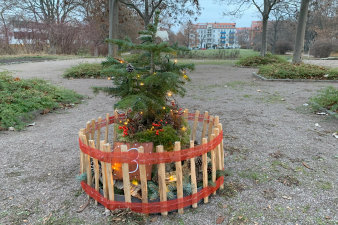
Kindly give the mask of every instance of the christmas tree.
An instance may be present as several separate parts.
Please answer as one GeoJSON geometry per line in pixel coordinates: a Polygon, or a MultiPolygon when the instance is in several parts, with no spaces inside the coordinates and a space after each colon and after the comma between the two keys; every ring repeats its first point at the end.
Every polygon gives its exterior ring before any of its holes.
{"type": "MultiPolygon", "coordinates": [[[[173,130],[178,131],[185,128],[184,121],[177,115],[181,113],[174,100],[174,95],[184,96],[185,93],[184,84],[190,80],[186,72],[194,69],[194,64],[177,64],[176,60],[172,61],[171,58],[179,51],[187,51],[188,49],[167,43],[160,40],[156,36],[159,20],[159,10],[155,14],[154,23],[149,25],[146,30],[141,31],[139,36],[140,44],[132,43],[128,38],[121,40],[107,40],[117,45],[121,51],[132,51],[139,54],[133,54],[127,61],[123,59],[113,58],[109,58],[105,63],[111,66],[105,71],[112,75],[113,87],[99,88],[120,100],[115,105],[115,109],[122,110],[127,113],[128,120],[122,123],[119,130],[123,130],[123,137],[137,139],[139,132],[146,132],[136,141],[146,141],[144,137],[154,134],[160,136],[160,132],[172,133],[173,130]]],[[[163,142],[163,139],[158,142],[163,142]]]]}

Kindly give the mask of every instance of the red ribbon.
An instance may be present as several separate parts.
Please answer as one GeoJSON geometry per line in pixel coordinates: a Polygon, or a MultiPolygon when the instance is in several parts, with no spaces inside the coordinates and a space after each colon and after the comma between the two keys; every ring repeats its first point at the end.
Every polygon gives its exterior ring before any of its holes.
{"type": "Polygon", "coordinates": [[[180,208],[189,206],[199,202],[202,199],[210,195],[214,192],[219,189],[220,185],[224,183],[224,176],[218,178],[216,182],[216,186],[214,187],[209,186],[194,194],[178,199],[170,200],[162,202],[144,203],[129,203],[109,200],[103,197],[100,193],[90,186],[83,181],[80,183],[83,189],[90,197],[94,199],[105,207],[110,210],[128,208],[135,212],[148,214],[151,213],[155,213],[166,212],[176,210],[180,208]]]}

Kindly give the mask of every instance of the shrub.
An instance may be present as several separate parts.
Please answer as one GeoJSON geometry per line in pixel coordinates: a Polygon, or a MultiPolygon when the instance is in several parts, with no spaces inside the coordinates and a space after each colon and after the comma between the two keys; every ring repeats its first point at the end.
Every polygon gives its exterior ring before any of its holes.
{"type": "Polygon", "coordinates": [[[311,54],[317,58],[325,58],[329,57],[333,49],[333,46],[331,42],[322,40],[319,40],[315,42],[311,50],[311,54]]]}
{"type": "Polygon", "coordinates": [[[0,130],[10,127],[14,127],[20,130],[32,119],[34,112],[41,110],[48,111],[66,106],[70,106],[68,104],[81,102],[82,96],[72,91],[57,87],[49,84],[45,80],[33,79],[23,80],[19,78],[14,78],[6,72],[2,72],[0,75],[0,130]]]}
{"type": "Polygon", "coordinates": [[[318,95],[315,96],[310,99],[310,104],[312,108],[316,111],[320,110],[323,108],[327,109],[334,112],[338,113],[338,88],[337,88],[330,86],[326,88],[319,91],[318,95]]]}
{"type": "Polygon", "coordinates": [[[270,54],[268,54],[264,57],[260,56],[253,56],[242,58],[237,62],[236,61],[236,65],[242,66],[253,67],[257,67],[257,66],[269,64],[274,63],[282,63],[286,62],[286,60],[278,56],[270,54]]]}
{"type": "Polygon", "coordinates": [[[107,76],[104,75],[106,74],[102,72],[103,67],[102,66],[100,63],[84,63],[76,66],[74,66],[66,70],[66,71],[63,75],[64,78],[92,78],[90,77],[98,78],[102,78],[107,76]]]}
{"type": "Polygon", "coordinates": [[[275,52],[276,54],[280,54],[284,55],[287,51],[291,51],[293,50],[293,46],[291,42],[285,41],[278,41],[276,44],[275,48],[275,52]]]}
{"type": "Polygon", "coordinates": [[[258,73],[268,78],[281,79],[306,79],[329,80],[338,80],[338,70],[334,69],[330,69],[325,67],[307,64],[297,64],[295,65],[291,63],[273,63],[275,64],[264,65],[260,66],[258,73]]]}

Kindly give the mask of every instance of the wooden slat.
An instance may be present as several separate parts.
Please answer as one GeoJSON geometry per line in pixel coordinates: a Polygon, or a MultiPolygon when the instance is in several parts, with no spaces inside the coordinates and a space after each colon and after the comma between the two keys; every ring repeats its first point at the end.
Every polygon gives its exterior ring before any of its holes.
{"type": "MultiPolygon", "coordinates": [[[[217,146],[212,150],[211,151],[211,157],[212,173],[212,182],[216,183],[216,170],[217,166],[216,161],[216,154],[217,146]]],[[[213,130],[213,134],[211,136],[211,140],[215,139],[218,128],[214,128],[213,130]]],[[[216,195],[216,191],[212,194],[215,195],[216,195]]]]}
{"type": "Polygon", "coordinates": [[[208,114],[207,110],[204,114],[203,128],[202,129],[201,141],[202,143],[202,139],[205,137],[206,137],[207,128],[208,122],[207,123],[208,118],[208,114]]]}
{"type": "MultiPolygon", "coordinates": [[[[176,180],[177,188],[177,198],[182,200],[179,200],[178,202],[178,212],[179,214],[183,214],[183,200],[182,202],[183,194],[183,180],[182,165],[181,161],[177,161],[176,163],[175,161],[176,169],[176,174],[177,182],[176,180]]],[[[175,152],[179,152],[181,150],[181,146],[180,142],[176,141],[175,144],[174,150],[175,152]]]]}
{"type": "MultiPolygon", "coordinates": [[[[148,203],[148,195],[147,182],[146,169],[146,165],[144,164],[139,164],[140,179],[141,185],[142,199],[142,203],[148,203]]],[[[138,149],[139,154],[143,154],[144,153],[144,149],[143,146],[140,146],[138,149]]],[[[147,215],[148,213],[148,209],[146,207],[145,211],[147,215]]]]}
{"type": "Polygon", "coordinates": [[[108,139],[109,127],[109,113],[107,113],[106,116],[106,122],[105,137],[105,142],[108,143],[108,139]]]}
{"type": "MultiPolygon", "coordinates": [[[[195,163],[195,159],[194,157],[190,159],[191,171],[191,178],[192,194],[193,194],[197,193],[197,189],[196,172],[195,163]]],[[[195,198],[196,203],[193,203],[192,207],[195,208],[197,208],[198,204],[197,203],[197,195],[195,198]]],[[[193,148],[194,146],[194,141],[191,140],[190,143],[190,148],[193,148]]]]}
{"type": "MultiPolygon", "coordinates": [[[[100,173],[98,159],[93,158],[94,166],[94,180],[95,190],[98,191],[99,191],[99,179],[100,173]]],[[[93,148],[95,148],[95,142],[93,140],[89,140],[89,146],[93,148]]],[[[97,206],[97,202],[95,199],[95,203],[97,206]]]]}
{"type": "MultiPolygon", "coordinates": [[[[224,169],[224,150],[223,141],[223,137],[221,143],[220,147],[221,157],[222,163],[221,161],[222,169],[224,169]]],[[[218,128],[220,132],[223,131],[222,125],[220,122],[218,125],[218,128]]]]}
{"type": "Polygon", "coordinates": [[[96,147],[96,149],[100,149],[100,145],[101,131],[101,127],[102,119],[100,116],[98,119],[98,123],[99,125],[97,131],[96,147]]]}
{"type": "MultiPolygon", "coordinates": [[[[111,163],[106,163],[107,180],[108,184],[108,188],[109,200],[114,201],[114,184],[112,171],[112,167],[111,163]]],[[[109,143],[107,144],[105,144],[103,149],[104,149],[105,152],[111,152],[111,147],[109,143]]]]}
{"type": "Polygon", "coordinates": [[[114,142],[117,141],[117,134],[118,120],[118,112],[116,109],[114,112],[114,124],[113,128],[114,126],[113,135],[114,135],[113,138],[114,142]]]}
{"type": "MultiPolygon", "coordinates": [[[[203,188],[206,188],[208,185],[208,181],[207,164],[207,153],[206,153],[202,155],[202,164],[203,180],[203,188]]],[[[202,139],[202,144],[206,144],[207,143],[207,139],[205,138],[202,139]]],[[[208,203],[208,197],[207,195],[204,199],[204,203],[208,203]]]]}
{"type": "Polygon", "coordinates": [[[214,126],[217,127],[219,123],[219,116],[215,116],[214,119],[214,126]]]}
{"type": "Polygon", "coordinates": [[[95,119],[92,119],[91,124],[91,132],[90,135],[91,133],[90,140],[95,140],[95,119]]]}
{"type": "MultiPolygon", "coordinates": [[[[130,203],[131,201],[131,190],[129,174],[129,164],[127,163],[122,163],[122,167],[123,181],[124,192],[125,202],[130,203]]],[[[128,150],[127,145],[121,145],[121,152],[127,152],[128,150]]]]}
{"type": "MultiPolygon", "coordinates": [[[[104,198],[108,198],[108,189],[107,174],[106,163],[101,161],[102,176],[103,186],[103,190],[104,198]]],[[[104,151],[104,147],[105,141],[101,141],[100,144],[100,150],[103,151],[104,151]]]]}
{"type": "Polygon", "coordinates": [[[186,121],[188,121],[189,110],[187,109],[185,109],[184,112],[183,116],[186,121]]]}
{"type": "MultiPolygon", "coordinates": [[[[84,159],[85,161],[85,156],[83,152],[82,152],[80,148],[80,172],[81,174],[85,172],[85,163],[84,159]]],[[[83,130],[85,129],[81,129],[79,132],[79,139],[82,141],[83,130]]]]}
{"type": "MultiPolygon", "coordinates": [[[[159,186],[160,202],[166,202],[167,200],[167,189],[165,179],[165,163],[162,163],[158,164],[158,182],[159,186]]],[[[156,146],[156,151],[159,152],[159,153],[164,151],[162,145],[158,145],[160,146],[156,146]]],[[[160,213],[164,216],[167,216],[168,214],[167,210],[160,213]]],[[[165,206],[165,203],[161,203],[164,204],[165,206]]]]}
{"type": "Polygon", "coordinates": [[[210,116],[209,119],[208,134],[208,141],[212,140],[211,139],[212,130],[213,126],[214,118],[213,116],[210,116]]]}
{"type": "MultiPolygon", "coordinates": [[[[91,163],[91,157],[89,155],[85,155],[86,167],[87,179],[87,183],[90,187],[92,183],[91,163]]],[[[86,135],[82,135],[82,140],[84,144],[85,142],[87,146],[88,144],[86,143],[88,143],[86,135]]]]}
{"type": "MultiPolygon", "coordinates": [[[[86,130],[84,134],[85,134],[87,142],[90,138],[90,135],[91,123],[89,120],[86,124],[86,130]]],[[[88,145],[88,143],[85,144],[88,145]]]]}
{"type": "Polygon", "coordinates": [[[194,120],[193,127],[191,135],[191,140],[195,141],[196,139],[196,134],[198,123],[198,118],[200,113],[199,110],[196,110],[194,120]]]}
{"type": "MultiPolygon", "coordinates": [[[[220,170],[224,170],[224,156],[223,141],[223,137],[221,143],[218,147],[219,147],[220,166],[220,170]]],[[[222,125],[220,122],[218,125],[219,132],[221,132],[223,130],[222,125]]],[[[220,187],[220,189],[224,189],[224,184],[221,184],[220,187]]]]}

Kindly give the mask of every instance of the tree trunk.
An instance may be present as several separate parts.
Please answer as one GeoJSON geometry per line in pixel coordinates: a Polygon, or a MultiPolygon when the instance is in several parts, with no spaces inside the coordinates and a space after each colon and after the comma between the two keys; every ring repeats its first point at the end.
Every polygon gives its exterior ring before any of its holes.
{"type": "Polygon", "coordinates": [[[9,36],[7,24],[5,19],[3,15],[3,13],[1,13],[1,18],[3,25],[3,26],[5,33],[5,39],[6,49],[9,45],[9,36]]]}
{"type": "MultiPolygon", "coordinates": [[[[117,37],[117,33],[118,15],[118,0],[109,0],[109,39],[113,39],[117,37]]],[[[113,43],[109,43],[108,46],[108,56],[112,57],[115,56],[116,56],[116,48],[113,43]],[[114,50],[115,48],[115,52],[114,50]]]]}
{"type": "MultiPolygon", "coordinates": [[[[113,38],[116,39],[118,38],[118,31],[119,15],[119,1],[117,0],[114,1],[114,6],[113,11],[114,9],[113,22],[113,38]]],[[[113,56],[116,57],[118,52],[118,46],[114,44],[113,47],[113,56]]]]}
{"type": "Polygon", "coordinates": [[[310,0],[302,0],[301,5],[300,12],[298,20],[297,30],[296,37],[295,45],[293,57],[293,63],[296,64],[301,63],[302,61],[302,54],[304,50],[304,41],[306,25],[307,20],[308,10],[310,0]]]}
{"type": "Polygon", "coordinates": [[[267,49],[267,29],[269,16],[264,15],[263,18],[263,22],[262,20],[263,25],[262,29],[262,33],[261,48],[260,55],[264,57],[266,55],[267,49]]]}

